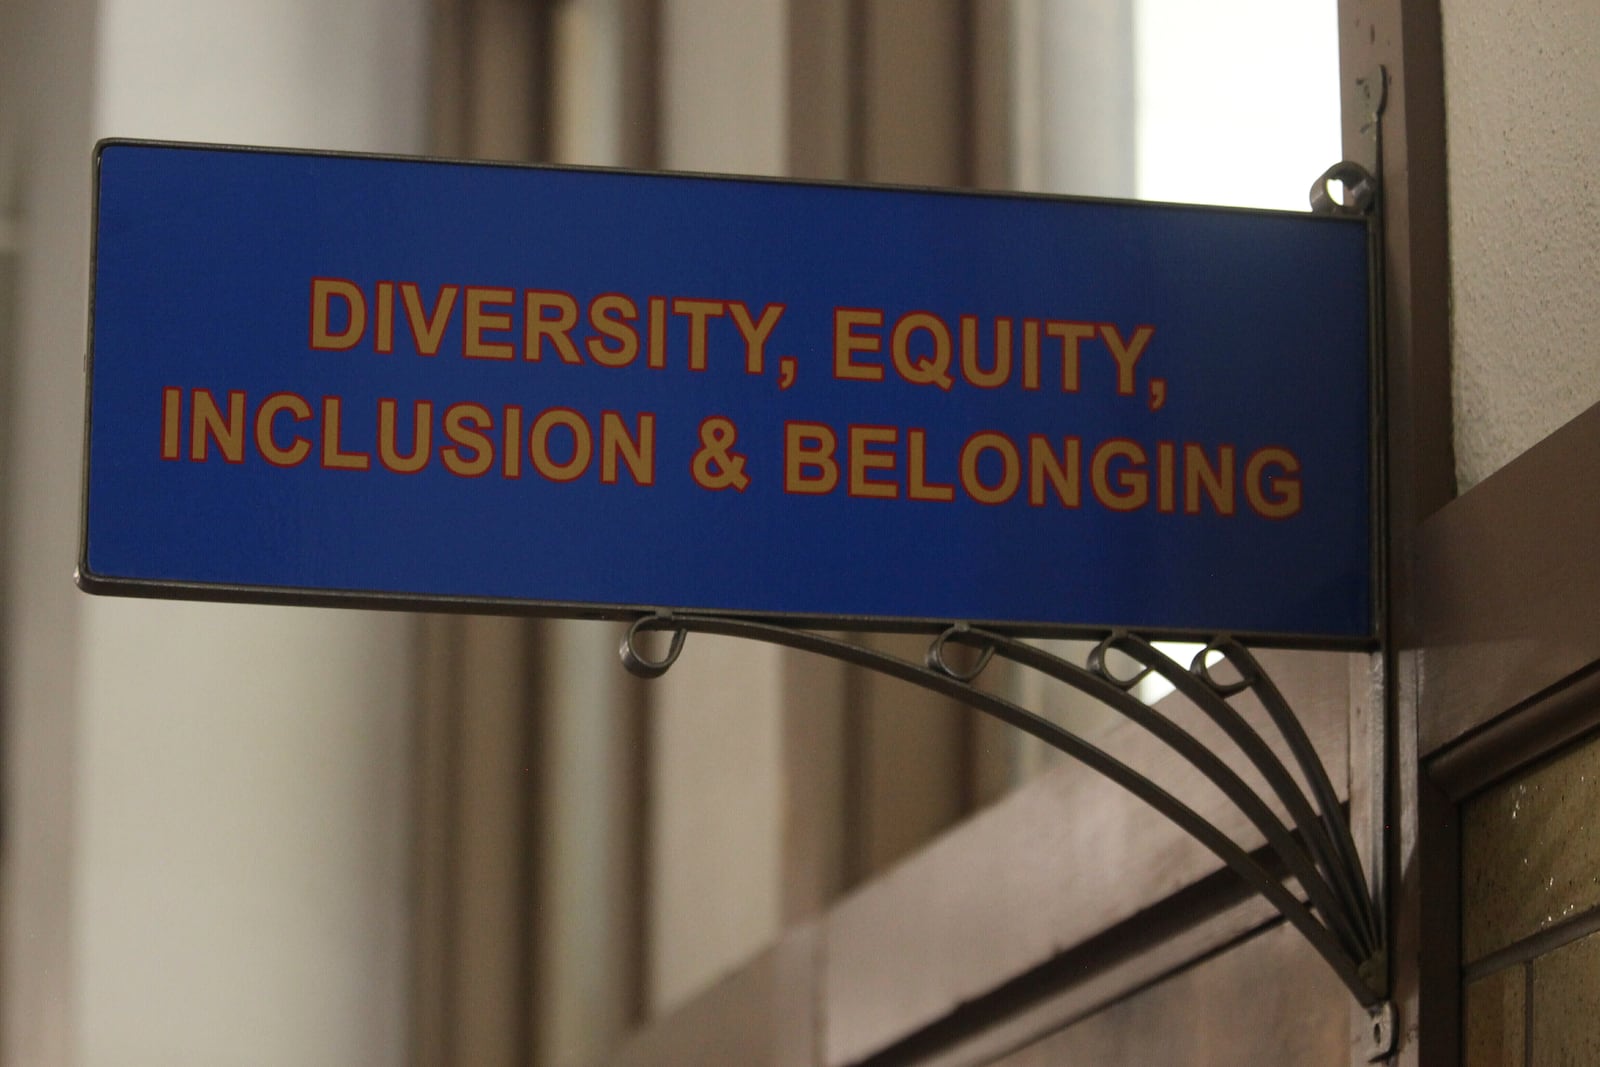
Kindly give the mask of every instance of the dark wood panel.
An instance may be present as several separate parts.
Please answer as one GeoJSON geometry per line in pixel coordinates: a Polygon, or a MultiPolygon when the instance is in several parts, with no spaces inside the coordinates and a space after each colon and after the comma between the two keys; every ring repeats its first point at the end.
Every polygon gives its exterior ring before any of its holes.
{"type": "Polygon", "coordinates": [[[1596,550],[1600,519],[1600,408],[1597,404],[1429,519],[1420,530],[1417,549],[1417,636],[1421,647],[1420,736],[1423,755],[1431,754],[1600,665],[1600,551],[1596,550]]]}
{"type": "MultiPolygon", "coordinates": [[[[824,962],[825,1063],[853,1063],[939,1021],[966,1003],[1156,905],[1222,868],[1209,851],[1118,786],[1074,764],[1055,769],[955,829],[834,907],[826,919],[824,962]]],[[[1305,723],[1341,795],[1348,785],[1349,656],[1280,652],[1261,657],[1305,723]]],[[[1249,848],[1261,840],[1237,811],[1198,774],[1149,736],[1125,723],[1101,740],[1118,757],[1145,772],[1249,848]]],[[[1208,736],[1206,726],[1176,712],[1197,735],[1208,736]]],[[[1215,751],[1229,751],[1218,735],[1209,735],[1215,751]]]]}
{"type": "Polygon", "coordinates": [[[993,1067],[1052,1067],[1063,1064],[1137,1064],[1141,1067],[1233,1067],[1237,1065],[1337,1065],[1350,1062],[1350,1039],[1343,988],[1294,929],[1280,925],[1225,952],[1177,974],[1006,1058],[994,1062],[993,1067]]]}
{"type": "Polygon", "coordinates": [[[697,1067],[813,1067],[816,1063],[815,1037],[818,1026],[813,995],[818,941],[815,925],[795,927],[767,952],[670,1015],[636,1034],[605,1062],[610,1067],[661,1067],[665,1065],[693,1065],[697,1067]]]}

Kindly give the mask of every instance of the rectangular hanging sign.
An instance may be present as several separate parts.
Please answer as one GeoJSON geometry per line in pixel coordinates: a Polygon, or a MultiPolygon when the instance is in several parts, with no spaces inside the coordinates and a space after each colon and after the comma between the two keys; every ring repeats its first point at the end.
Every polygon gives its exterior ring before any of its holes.
{"type": "Polygon", "coordinates": [[[889,627],[962,620],[1042,634],[1124,626],[1159,635],[1230,633],[1270,642],[1356,647],[1374,636],[1368,227],[1360,220],[1229,209],[112,141],[98,148],[81,586],[98,593],[596,615],[670,609],[889,627]]]}

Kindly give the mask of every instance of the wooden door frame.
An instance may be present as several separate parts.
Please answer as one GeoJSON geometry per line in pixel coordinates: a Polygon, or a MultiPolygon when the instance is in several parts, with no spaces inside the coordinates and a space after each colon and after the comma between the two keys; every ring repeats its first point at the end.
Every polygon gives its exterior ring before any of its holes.
{"type": "Polygon", "coordinates": [[[1416,796],[1422,873],[1416,884],[1428,906],[1417,919],[1424,1063],[1459,1063],[1461,1034],[1461,807],[1467,799],[1498,781],[1600,729],[1600,617],[1576,590],[1600,590],[1600,561],[1582,535],[1600,527],[1600,499],[1573,489],[1600,478],[1600,405],[1595,405],[1422,523],[1416,544],[1417,624],[1423,651],[1415,670],[1419,767],[1416,796]]]}

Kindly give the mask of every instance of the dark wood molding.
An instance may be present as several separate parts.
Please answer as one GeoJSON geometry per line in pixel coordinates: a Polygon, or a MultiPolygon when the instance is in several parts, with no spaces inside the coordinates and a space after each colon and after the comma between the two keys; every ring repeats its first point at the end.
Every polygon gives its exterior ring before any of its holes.
{"type": "Polygon", "coordinates": [[[624,29],[618,42],[621,52],[620,72],[621,82],[619,128],[619,166],[649,170],[660,166],[661,146],[661,0],[625,0],[622,15],[624,29]]]}
{"type": "Polygon", "coordinates": [[[1570,727],[1581,728],[1559,702],[1550,702],[1563,686],[1583,679],[1600,664],[1600,558],[1592,539],[1600,527],[1600,496],[1592,488],[1600,478],[1600,405],[1594,406],[1429,519],[1419,531],[1415,561],[1420,653],[1420,746],[1425,758],[1482,731],[1482,736],[1443,763],[1447,769],[1466,765],[1486,746],[1554,742],[1570,727]]]}
{"type": "Polygon", "coordinates": [[[1455,495],[1451,391],[1447,166],[1440,0],[1338,0],[1345,156],[1371,169],[1379,179],[1382,234],[1382,420],[1385,581],[1382,742],[1359,775],[1385,769],[1386,792],[1355,817],[1387,828],[1383,874],[1390,924],[1391,988],[1401,1030],[1395,1062],[1403,1067],[1440,1061],[1426,1034],[1454,1025],[1453,999],[1441,1009],[1423,987],[1431,980],[1426,963],[1438,938],[1455,936],[1423,902],[1441,866],[1420,800],[1426,788],[1418,762],[1417,585],[1413,566],[1416,532],[1425,518],[1445,507],[1455,495]],[[1373,123],[1373,103],[1382,101],[1381,119],[1373,123]]]}
{"type": "Polygon", "coordinates": [[[1530,701],[1496,718],[1488,725],[1438,753],[1428,764],[1429,776],[1451,798],[1459,801],[1600,728],[1600,662],[1530,701]]]}
{"type": "Polygon", "coordinates": [[[744,1067],[812,1067],[821,1062],[815,1042],[820,1029],[814,993],[818,967],[819,940],[816,925],[796,925],[764,953],[665,1018],[635,1033],[604,1061],[608,1067],[657,1067],[664,1064],[725,1065],[744,1067]]]}
{"type": "Polygon", "coordinates": [[[1339,0],[1345,156],[1375,171],[1380,180],[1383,233],[1384,370],[1387,416],[1384,428],[1388,481],[1390,637],[1401,647],[1412,647],[1411,537],[1419,523],[1455,496],[1450,370],[1449,265],[1442,39],[1438,0],[1339,0]],[[1372,99],[1384,101],[1376,138],[1371,121],[1372,99]]]}
{"type": "MultiPolygon", "coordinates": [[[[1002,1062],[1013,1052],[1031,1047],[1118,1004],[1129,1001],[1202,960],[1224,954],[1274,929],[1291,938],[1300,936],[1280,920],[1270,904],[1245,890],[1229,872],[1221,872],[1084,944],[964,1005],[945,1019],[864,1062],[869,1067],[961,1067],[1002,1062]]],[[[1337,1014],[1342,1000],[1331,998],[1315,1005],[1300,1005],[1302,1015],[1337,1014]]],[[[1335,981],[1312,963],[1305,968],[1316,978],[1335,981]]]]}
{"type": "Polygon", "coordinates": [[[861,46],[856,31],[859,14],[851,0],[790,0],[788,7],[788,61],[793,75],[789,85],[787,173],[793,177],[838,180],[856,179],[856,98],[859,92],[855,51],[861,46]]]}

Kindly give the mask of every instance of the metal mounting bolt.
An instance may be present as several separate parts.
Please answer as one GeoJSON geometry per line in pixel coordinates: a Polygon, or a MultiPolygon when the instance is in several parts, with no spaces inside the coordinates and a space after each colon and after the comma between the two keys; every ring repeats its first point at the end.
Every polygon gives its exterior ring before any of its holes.
{"type": "Polygon", "coordinates": [[[1371,1063],[1378,1063],[1390,1057],[1394,1051],[1396,1042],[1396,1013],[1393,1001],[1385,1001],[1368,1010],[1369,1026],[1368,1030],[1367,1061],[1371,1063]]]}
{"type": "Polygon", "coordinates": [[[1363,216],[1371,209],[1376,199],[1377,182],[1366,169],[1351,161],[1341,161],[1328,168],[1311,187],[1309,198],[1313,213],[1349,216],[1363,216]],[[1336,198],[1329,186],[1336,181],[1343,187],[1342,197],[1336,198]]]}

